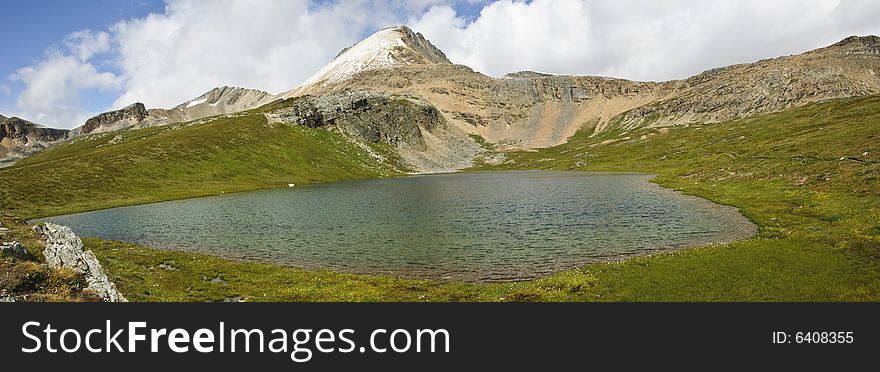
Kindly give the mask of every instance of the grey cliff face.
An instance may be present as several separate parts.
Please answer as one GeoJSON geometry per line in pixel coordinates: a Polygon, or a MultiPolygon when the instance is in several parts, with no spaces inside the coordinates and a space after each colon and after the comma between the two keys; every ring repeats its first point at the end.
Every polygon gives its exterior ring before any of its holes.
{"type": "Polygon", "coordinates": [[[49,128],[15,117],[10,118],[3,118],[0,124],[0,139],[20,140],[24,144],[36,142],[52,142],[66,139],[68,134],[68,130],[49,128]]]}
{"type": "Polygon", "coordinates": [[[34,231],[40,236],[45,246],[43,253],[50,268],[58,268],[67,267],[85,275],[88,288],[95,292],[99,297],[108,302],[128,302],[125,298],[116,288],[115,284],[110,281],[104,272],[101,265],[93,253],[84,249],[82,241],[69,227],[49,223],[33,226],[34,231]]]}
{"type": "Polygon", "coordinates": [[[383,142],[396,146],[408,145],[413,146],[425,145],[419,128],[432,131],[446,125],[438,110],[429,104],[419,103],[400,97],[366,93],[352,93],[321,96],[307,96],[295,99],[291,106],[270,114],[272,120],[288,124],[295,124],[313,128],[333,126],[343,132],[371,143],[383,142]]]}
{"type": "Polygon", "coordinates": [[[95,133],[100,133],[130,128],[145,120],[148,113],[143,103],[135,103],[122,109],[103,113],[89,119],[80,127],[74,130],[76,135],[83,135],[95,133]]]}
{"type": "Polygon", "coordinates": [[[403,59],[410,59],[406,61],[412,64],[416,63],[451,64],[446,55],[438,48],[431,43],[420,33],[415,32],[405,25],[398,28],[403,35],[403,43],[408,46],[411,53],[404,53],[398,56],[403,59]]]}
{"type": "Polygon", "coordinates": [[[274,124],[299,125],[314,128],[325,128],[341,132],[365,143],[385,143],[394,147],[407,168],[420,172],[438,172],[459,169],[469,166],[480,148],[460,130],[450,125],[440,111],[429,103],[409,97],[362,92],[340,92],[333,94],[314,96],[306,96],[289,99],[282,108],[265,113],[269,122],[274,124]]]}
{"type": "Polygon", "coordinates": [[[873,35],[868,36],[850,36],[828,48],[837,48],[841,53],[848,54],[859,54],[880,55],[880,37],[873,35]]]}
{"type": "Polygon", "coordinates": [[[33,154],[63,141],[69,138],[69,130],[49,128],[16,117],[8,118],[4,117],[0,119],[0,167],[11,165],[14,161],[33,154]]]}

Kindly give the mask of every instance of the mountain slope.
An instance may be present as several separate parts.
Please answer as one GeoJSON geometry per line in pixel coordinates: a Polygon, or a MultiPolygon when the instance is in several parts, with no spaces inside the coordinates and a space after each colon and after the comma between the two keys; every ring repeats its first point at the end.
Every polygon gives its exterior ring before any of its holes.
{"type": "Polygon", "coordinates": [[[327,98],[312,103],[352,102],[365,94],[402,98],[438,109],[444,125],[419,129],[425,141],[419,148],[395,146],[412,168],[419,171],[445,171],[469,167],[482,152],[476,138],[481,137],[499,152],[551,147],[565,143],[581,129],[590,129],[595,136],[612,131],[624,139],[634,129],[692,125],[717,122],[786,110],[814,102],[880,93],[880,38],[873,36],[848,38],[831,46],[801,54],[710,70],[688,79],[665,82],[640,82],[595,76],[558,76],[525,71],[494,78],[450,62],[443,53],[421,35],[404,26],[383,29],[339,53],[336,58],[301,85],[278,96],[256,90],[225,87],[217,88],[171,109],[145,109],[138,103],[119,111],[102,114],[75,131],[73,135],[150,127],[197,120],[216,115],[227,115],[262,106],[276,100],[307,96],[327,98]]]}
{"type": "Polygon", "coordinates": [[[620,120],[618,124],[623,130],[646,126],[665,126],[701,122],[714,122],[780,111],[810,103],[839,98],[863,96],[880,93],[880,39],[876,36],[850,37],[834,45],[797,55],[770,59],[748,64],[735,65],[711,70],[685,80],[666,83],[674,93],[664,99],[628,112],[620,120]]]}
{"type": "Polygon", "coordinates": [[[348,79],[361,72],[400,66],[424,66],[436,64],[451,64],[443,52],[434,46],[419,33],[414,32],[405,26],[383,28],[362,41],[341,51],[331,62],[322,68],[298,87],[282,95],[283,99],[307,93],[311,90],[329,84],[337,83],[348,79]]]}
{"type": "MultiPolygon", "coordinates": [[[[605,141],[616,136],[611,131],[591,138],[589,130],[579,133],[564,145],[531,152],[510,154],[504,163],[484,169],[542,169],[584,171],[637,171],[658,174],[655,183],[738,208],[760,227],[758,236],[746,241],[639,258],[605,266],[587,267],[579,272],[605,278],[596,281],[603,289],[594,297],[606,301],[876,301],[880,296],[880,149],[877,139],[880,128],[880,95],[814,103],[781,112],[711,124],[632,130],[629,140],[605,141]],[[662,128],[667,134],[657,135],[662,128]]],[[[546,298],[543,292],[535,291],[536,298],[546,298]]]]}
{"type": "Polygon", "coordinates": [[[310,127],[324,127],[353,136],[367,143],[383,143],[391,145],[407,168],[420,173],[453,171],[471,166],[473,160],[482,149],[466,133],[450,125],[434,106],[426,102],[408,97],[373,93],[348,93],[298,97],[265,106],[261,110],[271,110],[267,115],[271,123],[277,123],[310,127]]]}
{"type": "Polygon", "coordinates": [[[0,167],[9,166],[17,160],[24,157],[31,155],[65,140],[69,137],[69,131],[61,129],[48,128],[38,124],[22,119],[15,117],[10,118],[0,117],[0,167]]]}
{"type": "Polygon", "coordinates": [[[72,136],[77,136],[96,133],[101,133],[129,129],[137,127],[147,119],[148,113],[145,107],[142,103],[135,103],[124,108],[99,114],[89,119],[81,126],[76,128],[71,131],[72,136]]]}
{"type": "Polygon", "coordinates": [[[880,59],[877,36],[848,38],[834,45],[798,55],[711,70],[689,79],[658,83],[588,76],[558,76],[529,72],[510,74],[502,78],[489,77],[462,66],[440,63],[414,65],[392,64],[379,68],[363,69],[351,75],[341,73],[342,79],[326,79],[320,84],[307,85],[289,92],[286,96],[330,94],[349,91],[363,91],[414,96],[431,103],[455,126],[468,133],[478,134],[501,149],[540,148],[562,144],[581,128],[593,128],[598,134],[614,126],[621,132],[640,127],[670,126],[706,122],[716,122],[784,110],[818,101],[880,93],[880,59]]]}
{"type": "MultiPolygon", "coordinates": [[[[269,123],[264,111],[255,110],[231,117],[218,116],[198,122],[91,135],[77,138],[20,161],[11,167],[0,169],[0,204],[4,209],[23,217],[34,217],[132,204],[249,190],[358,178],[376,178],[402,174],[406,169],[402,167],[390,146],[383,142],[367,143],[326,128],[313,129],[306,126],[269,123]],[[45,192],[34,192],[35,187],[45,192]]],[[[286,107],[279,103],[276,109],[286,107]]]]}
{"type": "Polygon", "coordinates": [[[154,118],[157,125],[190,121],[212,116],[226,114],[231,114],[256,108],[275,101],[278,97],[264,91],[244,88],[223,86],[215,88],[194,99],[180,104],[170,109],[149,109],[150,116],[154,118]]]}
{"type": "Polygon", "coordinates": [[[213,89],[198,97],[169,109],[146,109],[142,103],[135,103],[124,108],[103,113],[87,120],[86,123],[72,131],[73,136],[151,127],[191,121],[217,115],[230,114],[252,109],[274,101],[277,97],[266,92],[257,90],[224,86],[213,89]]]}
{"type": "MultiPolygon", "coordinates": [[[[880,226],[875,215],[880,206],[880,149],[875,142],[880,114],[880,95],[814,104],[777,113],[715,124],[668,128],[667,135],[648,135],[663,128],[638,129],[632,136],[646,139],[602,144],[611,131],[590,138],[590,131],[580,132],[563,146],[512,154],[500,169],[620,170],[653,172],[662,185],[739,207],[762,228],[759,237],[750,240],[635,258],[622,262],[591,265],[533,281],[475,286],[294,270],[272,266],[228,261],[217,258],[93,239],[85,240],[123,291],[137,300],[201,301],[240,296],[249,300],[276,301],[304,300],[523,301],[876,301],[880,296],[880,226]],[[235,272],[224,286],[209,285],[203,277],[235,272]],[[162,262],[176,262],[177,272],[155,269],[162,262]]],[[[13,215],[28,217],[142,202],[205,195],[277,185],[295,177],[315,176],[317,182],[342,169],[358,170],[360,166],[343,161],[368,154],[352,152],[321,151],[350,142],[336,132],[302,125],[270,125],[259,116],[287,106],[291,101],[236,118],[216,118],[207,123],[154,128],[85,137],[58,146],[1,171],[0,205],[14,207],[13,215]],[[94,168],[94,174],[77,176],[94,168]]]]}

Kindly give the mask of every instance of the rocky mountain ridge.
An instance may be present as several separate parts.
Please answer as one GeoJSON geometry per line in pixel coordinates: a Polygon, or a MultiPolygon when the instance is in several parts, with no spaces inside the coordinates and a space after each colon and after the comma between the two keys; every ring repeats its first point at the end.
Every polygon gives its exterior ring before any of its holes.
{"type": "Polygon", "coordinates": [[[72,131],[72,136],[110,132],[119,130],[136,129],[190,121],[217,115],[230,114],[255,108],[273,101],[278,97],[263,91],[243,88],[223,86],[215,88],[193,99],[180,104],[170,109],[147,109],[143,104],[138,102],[121,109],[100,114],[87,120],[86,123],[72,131]]]}
{"type": "MultiPolygon", "coordinates": [[[[412,125],[387,116],[387,103],[402,99],[415,105],[426,105],[438,111],[437,123],[426,126],[422,115],[404,111],[403,116],[417,120],[421,138],[429,138],[433,146],[419,148],[409,141],[397,150],[412,152],[407,156],[420,171],[459,169],[471,164],[461,159],[477,154],[477,134],[500,152],[555,146],[564,143],[580,129],[592,131],[594,135],[615,129],[622,133],[638,128],[654,128],[716,122],[785,110],[819,101],[880,93],[880,40],[877,36],[849,37],[830,46],[799,54],[709,70],[690,78],[665,82],[641,82],[606,77],[553,75],[527,71],[512,73],[500,78],[487,76],[465,66],[452,64],[441,51],[421,35],[404,26],[382,29],[359,43],[342,50],[336,58],[301,85],[279,95],[243,88],[217,88],[171,109],[145,109],[143,105],[135,104],[124,109],[98,115],[71,135],[148,127],[190,121],[214,115],[229,114],[258,107],[280,99],[303,98],[302,108],[315,111],[304,116],[307,122],[316,118],[341,118],[342,122],[358,121],[361,129],[381,127],[381,135],[395,132],[388,125],[398,125],[400,134],[414,129],[412,125]],[[367,102],[368,109],[357,105],[353,102],[367,102]],[[381,126],[377,118],[387,121],[381,126]],[[462,154],[450,156],[456,150],[462,154]]],[[[375,139],[344,125],[323,125],[360,137],[368,143],[375,139]]]]}
{"type": "Polygon", "coordinates": [[[114,131],[128,129],[135,127],[146,119],[148,115],[147,108],[141,103],[135,103],[122,109],[106,112],[95,116],[87,120],[83,125],[72,130],[72,135],[76,136],[88,134],[109,132],[114,131]]]}
{"type": "Polygon", "coordinates": [[[784,110],[823,100],[867,95],[880,93],[878,36],[847,38],[831,46],[800,54],[710,70],[687,79],[664,82],[639,82],[622,79],[588,76],[560,76],[527,71],[509,74],[501,78],[492,78],[463,66],[440,64],[417,66],[401,65],[362,71],[343,81],[314,87],[298,92],[316,95],[353,91],[397,94],[417,97],[435,105],[449,121],[468,133],[477,134],[504,149],[542,148],[562,144],[579,129],[587,128],[599,134],[613,127],[625,131],[640,127],[658,127],[716,122],[784,110]]]}
{"type": "Polygon", "coordinates": [[[14,117],[8,118],[0,116],[0,167],[2,167],[10,165],[19,159],[36,153],[44,149],[68,139],[70,134],[68,130],[49,128],[43,126],[20,118],[14,117]]]}
{"type": "Polygon", "coordinates": [[[159,125],[196,120],[210,116],[235,113],[259,107],[276,100],[277,96],[264,91],[237,87],[224,86],[215,88],[194,99],[180,104],[170,109],[150,109],[149,113],[155,125],[159,125]]]}

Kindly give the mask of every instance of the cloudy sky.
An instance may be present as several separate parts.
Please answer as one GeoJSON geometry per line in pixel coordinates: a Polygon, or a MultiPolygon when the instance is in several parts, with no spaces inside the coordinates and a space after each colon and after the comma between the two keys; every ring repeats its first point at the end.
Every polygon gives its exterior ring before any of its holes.
{"type": "Polygon", "coordinates": [[[452,59],[494,77],[522,69],[562,74],[601,75],[641,80],[663,80],[683,78],[714,67],[803,52],[833,43],[850,35],[880,34],[880,0],[579,0],[488,1],[476,0],[351,0],[329,1],[287,0],[94,0],[85,2],[56,0],[4,3],[4,30],[0,35],[0,115],[19,116],[45,125],[67,128],[78,126],[91,115],[141,101],[149,107],[172,107],[217,86],[228,85],[260,89],[275,93],[292,89],[333,58],[339,50],[388,25],[405,24],[422,33],[452,59]]]}

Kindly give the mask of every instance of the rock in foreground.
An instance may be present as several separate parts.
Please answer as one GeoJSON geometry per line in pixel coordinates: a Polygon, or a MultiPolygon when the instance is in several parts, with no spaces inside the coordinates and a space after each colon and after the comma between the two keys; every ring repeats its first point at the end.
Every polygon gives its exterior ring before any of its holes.
{"type": "Polygon", "coordinates": [[[48,223],[33,226],[33,230],[39,234],[46,247],[43,253],[50,268],[68,267],[85,275],[88,288],[95,292],[99,297],[108,302],[128,302],[125,298],[117,289],[114,283],[110,281],[104,272],[98,260],[90,250],[84,250],[82,241],[69,227],[48,223]]]}
{"type": "Polygon", "coordinates": [[[19,242],[13,241],[11,242],[3,243],[0,246],[0,256],[6,256],[11,257],[15,259],[22,260],[33,260],[34,258],[32,254],[22,245],[19,242]]]}

